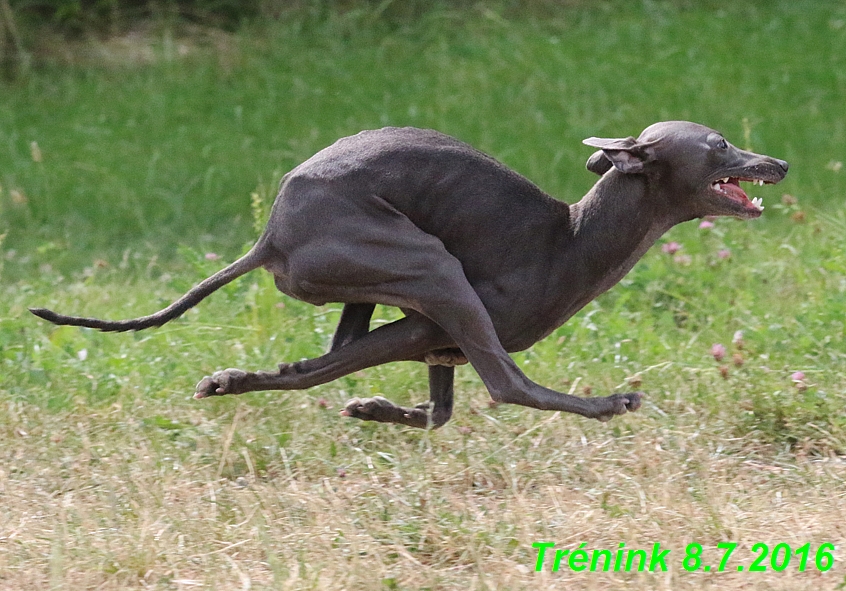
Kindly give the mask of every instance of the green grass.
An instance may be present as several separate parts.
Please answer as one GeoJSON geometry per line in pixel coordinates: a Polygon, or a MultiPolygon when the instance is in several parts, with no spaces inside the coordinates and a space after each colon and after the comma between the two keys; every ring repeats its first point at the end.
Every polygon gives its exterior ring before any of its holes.
{"type": "MultiPolygon", "coordinates": [[[[846,143],[846,6],[842,2],[612,3],[566,9],[550,19],[511,18],[490,11],[433,11],[415,24],[387,25],[356,12],[324,20],[250,25],[235,35],[153,33],[61,50],[41,47],[36,65],[19,80],[0,88],[0,453],[0,589],[57,588],[366,589],[706,588],[832,589],[846,580],[842,454],[846,453],[844,311],[846,304],[846,143]],[[281,174],[340,136],[383,125],[415,125],[449,132],[498,157],[565,201],[576,201],[596,178],[584,170],[584,136],[630,136],[656,120],[692,119],[722,130],[733,143],[791,161],[791,172],[781,185],[754,190],[768,208],[761,219],[746,223],[720,219],[711,231],[686,223],[663,238],[684,245],[677,258],[653,248],[624,280],[543,341],[514,357],[531,378],[559,390],[598,395],[638,387],[648,393],[642,410],[606,424],[510,406],[489,407],[487,393],[471,368],[457,371],[456,416],[444,429],[432,433],[341,419],[336,413],[350,397],[383,394],[401,404],[426,397],[425,369],[413,363],[374,368],[310,390],[192,401],[195,381],[219,368],[270,369],[278,362],[319,355],[329,342],[340,309],[312,306],[278,296],[270,276],[260,271],[230,285],[163,329],[120,335],[44,325],[26,312],[27,305],[111,318],[149,314],[239,254],[257,235],[254,218],[265,216],[281,174]],[[827,573],[685,573],[679,561],[687,544],[698,541],[712,554],[725,541],[740,542],[746,565],[754,542],[837,543],[836,566],[827,573]],[[554,540],[562,547],[671,547],[676,558],[670,574],[534,573],[533,541],[554,540]],[[729,349],[720,363],[709,354],[714,342],[729,349]],[[789,376],[798,370],[807,376],[799,386],[789,376]]],[[[396,310],[378,309],[377,322],[396,318],[396,310]]]]}
{"type": "Polygon", "coordinates": [[[577,199],[594,180],[580,168],[588,152],[579,142],[588,135],[613,136],[635,133],[656,120],[695,119],[763,152],[776,151],[795,166],[783,189],[820,204],[843,192],[843,177],[825,169],[831,160],[841,160],[846,133],[840,113],[846,82],[846,9],[835,3],[778,3],[778,10],[763,2],[716,10],[675,8],[665,3],[616,3],[562,12],[559,19],[538,23],[508,22],[486,13],[476,16],[435,11],[428,19],[398,31],[357,21],[351,16],[302,30],[294,23],[283,22],[224,41],[214,37],[193,43],[164,35],[146,51],[113,44],[106,47],[119,56],[136,56],[142,63],[118,63],[99,54],[72,68],[59,62],[55,49],[36,70],[15,85],[3,87],[0,136],[5,156],[0,178],[4,191],[2,214],[9,248],[41,242],[57,265],[71,257],[67,270],[79,267],[82,252],[119,257],[123,244],[154,243],[161,257],[174,242],[239,248],[247,238],[249,195],[258,185],[273,188],[281,174],[342,135],[388,124],[433,127],[457,136],[497,156],[564,200],[577,199]],[[37,142],[44,161],[32,162],[31,142],[37,142]],[[16,206],[8,195],[18,190],[28,202],[16,206]],[[216,43],[220,51],[203,51],[216,43]]]}

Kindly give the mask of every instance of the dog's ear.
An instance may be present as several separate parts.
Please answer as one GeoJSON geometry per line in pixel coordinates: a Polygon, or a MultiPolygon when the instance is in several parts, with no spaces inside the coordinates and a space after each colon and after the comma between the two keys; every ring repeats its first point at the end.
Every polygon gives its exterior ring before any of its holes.
{"type": "Polygon", "coordinates": [[[599,150],[590,156],[586,163],[586,169],[600,176],[604,175],[609,170],[614,166],[608,158],[607,158],[602,150],[599,150]]]}
{"type": "Polygon", "coordinates": [[[649,142],[640,142],[632,137],[616,139],[611,139],[591,137],[583,140],[584,144],[593,147],[600,148],[600,152],[592,155],[587,164],[588,169],[598,174],[602,174],[611,168],[601,160],[603,159],[600,155],[621,172],[629,174],[635,174],[643,172],[644,166],[654,159],[654,147],[655,141],[649,142]]]}

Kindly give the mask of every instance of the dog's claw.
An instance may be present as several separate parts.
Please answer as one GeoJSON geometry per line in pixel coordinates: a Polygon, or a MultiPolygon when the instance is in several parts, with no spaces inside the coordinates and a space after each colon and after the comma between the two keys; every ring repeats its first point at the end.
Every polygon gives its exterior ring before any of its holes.
{"type": "Polygon", "coordinates": [[[194,399],[201,399],[213,396],[229,394],[237,394],[242,392],[238,388],[238,381],[247,375],[247,373],[238,369],[230,368],[225,370],[216,372],[211,376],[205,377],[196,385],[194,399]]]}

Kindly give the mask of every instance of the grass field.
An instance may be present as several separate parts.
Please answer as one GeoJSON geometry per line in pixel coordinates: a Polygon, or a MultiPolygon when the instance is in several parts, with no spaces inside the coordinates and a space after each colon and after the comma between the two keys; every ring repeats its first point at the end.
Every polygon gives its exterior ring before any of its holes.
{"type": "MultiPolygon", "coordinates": [[[[843,311],[846,303],[846,3],[834,2],[582,2],[542,18],[485,10],[435,10],[417,22],[388,25],[366,10],[324,19],[247,26],[236,34],[151,28],[111,40],[35,47],[33,67],[15,82],[0,82],[0,536],[0,589],[815,589],[846,586],[846,352],[843,311]],[[532,379],[560,390],[592,396],[636,388],[648,393],[641,411],[604,423],[506,405],[494,407],[472,368],[458,369],[455,419],[433,433],[344,419],[337,414],[349,397],[381,394],[403,404],[426,399],[426,369],[410,363],[379,367],[304,392],[260,393],[194,402],[190,397],[197,379],[225,366],[258,369],[322,353],[331,337],[339,307],[313,307],[278,295],[269,274],[254,272],[159,330],[116,335],[44,324],[26,312],[27,305],[116,319],[155,311],[238,255],[257,237],[281,174],[340,136],[388,124],[438,128],[484,149],[569,203],[578,200],[596,178],[584,170],[584,137],[636,135],[648,123],[687,118],[718,128],[735,144],[791,161],[784,183],[752,191],[767,207],[762,219],[748,222],[720,219],[708,230],[693,222],[673,229],[622,282],[546,339],[514,357],[532,379]],[[567,549],[670,548],[665,572],[551,572],[552,559],[536,573],[537,541],[567,549]],[[750,572],[758,542],[790,545],[794,555],[785,569],[750,572]],[[702,544],[702,568],[688,573],[681,561],[689,544],[702,544]],[[835,544],[833,567],[821,573],[813,554],[825,543],[835,544]],[[723,542],[739,544],[723,572],[718,572],[723,542]],[[810,543],[808,567],[800,573],[798,549],[810,543]],[[728,351],[718,362],[710,351],[717,342],[728,351]],[[676,255],[661,251],[669,241],[682,245],[676,255]]],[[[378,309],[376,323],[396,318],[396,310],[378,309]]]]}

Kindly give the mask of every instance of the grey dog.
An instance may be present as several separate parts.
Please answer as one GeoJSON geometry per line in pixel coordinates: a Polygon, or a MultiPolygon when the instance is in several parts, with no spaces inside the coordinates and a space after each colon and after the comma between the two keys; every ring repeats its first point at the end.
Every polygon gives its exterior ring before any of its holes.
{"type": "Polygon", "coordinates": [[[548,389],[528,379],[507,353],[524,350],[551,333],[592,300],[616,284],[659,237],[676,224],[705,216],[732,216],[745,219],[761,216],[760,199],[750,200],[738,182],[777,183],[788,170],[787,162],[735,148],[719,132],[691,122],[671,121],[648,126],[637,138],[583,140],[597,150],[586,165],[602,178],[573,206],[551,198],[528,180],[466,144],[436,131],[407,128],[383,128],[340,139],[285,175],[264,234],[246,255],[201,283],[165,309],[150,316],[116,322],[60,315],[45,309],[31,309],[34,314],[56,324],[82,326],[107,331],[137,330],[161,325],[179,316],[220,287],[261,266],[273,274],[280,292],[316,305],[332,302],[345,303],[329,352],[314,359],[282,364],[273,372],[224,369],[198,382],[195,398],[255,391],[305,389],[371,366],[409,359],[429,364],[430,401],[407,409],[380,397],[350,400],[342,415],[425,428],[442,426],[452,415],[454,366],[469,362],[480,376],[494,401],[574,413],[603,421],[640,407],[642,393],[617,393],[606,397],[582,398],[548,389]],[[376,304],[400,307],[405,317],[370,331],[370,320],[376,304]]]}

